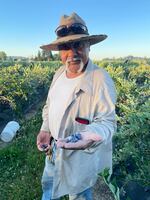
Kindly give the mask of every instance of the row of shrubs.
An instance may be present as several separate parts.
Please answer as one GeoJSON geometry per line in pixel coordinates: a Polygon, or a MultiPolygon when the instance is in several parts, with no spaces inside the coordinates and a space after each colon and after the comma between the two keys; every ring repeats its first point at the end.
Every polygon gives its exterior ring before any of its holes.
{"type": "Polygon", "coordinates": [[[149,135],[150,125],[150,91],[149,87],[150,83],[150,65],[145,61],[130,61],[124,64],[119,63],[115,61],[109,62],[97,62],[97,64],[105,68],[111,75],[115,82],[118,97],[117,101],[116,110],[118,124],[118,128],[117,132],[114,136],[113,141],[113,147],[114,151],[113,156],[113,174],[111,180],[120,190],[120,196],[121,200],[125,200],[128,198],[132,200],[136,199],[145,200],[150,196],[149,179],[150,181],[150,162],[149,157],[150,153],[149,149],[150,145],[149,135]]]}
{"type": "Polygon", "coordinates": [[[59,66],[60,66],[60,62],[54,62],[56,61],[48,63],[46,62],[31,63],[23,64],[18,64],[18,63],[12,66],[2,67],[0,69],[0,107],[1,119],[3,115],[4,116],[6,117],[11,115],[14,117],[15,116],[20,116],[25,113],[29,106],[38,102],[47,92],[54,73],[59,66]]]}

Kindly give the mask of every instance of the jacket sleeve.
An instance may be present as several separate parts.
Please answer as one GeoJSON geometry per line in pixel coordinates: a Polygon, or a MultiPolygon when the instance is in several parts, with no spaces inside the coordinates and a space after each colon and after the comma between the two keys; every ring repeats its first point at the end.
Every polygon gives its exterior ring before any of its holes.
{"type": "MultiPolygon", "coordinates": [[[[49,127],[48,113],[48,109],[50,104],[49,99],[49,97],[47,97],[46,103],[44,107],[43,106],[42,115],[43,122],[40,130],[46,131],[50,132],[49,127]]],[[[52,85],[58,75],[62,73],[64,67],[63,66],[59,68],[54,75],[53,78],[51,85],[52,85]]],[[[48,94],[50,92],[51,86],[50,87],[48,94]]]]}
{"type": "Polygon", "coordinates": [[[48,109],[49,101],[48,96],[46,102],[46,103],[44,107],[43,106],[42,115],[43,122],[40,130],[43,131],[45,131],[50,132],[49,128],[48,115],[48,109]]]}
{"type": "MultiPolygon", "coordinates": [[[[95,106],[95,110],[93,118],[92,123],[87,126],[87,131],[93,132],[100,135],[102,139],[102,140],[100,143],[108,144],[107,143],[111,142],[113,134],[115,133],[116,129],[115,103],[116,103],[116,92],[114,84],[112,80],[108,74],[107,75],[100,88],[98,92],[98,95],[96,95],[95,100],[96,101],[95,106]]],[[[98,143],[95,143],[96,147],[98,143]]]]}

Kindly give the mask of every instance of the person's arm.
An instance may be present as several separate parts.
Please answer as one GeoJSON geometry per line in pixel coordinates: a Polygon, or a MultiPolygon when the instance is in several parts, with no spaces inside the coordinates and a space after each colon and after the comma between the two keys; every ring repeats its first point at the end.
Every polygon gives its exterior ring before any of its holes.
{"type": "Polygon", "coordinates": [[[40,131],[43,131],[50,132],[49,128],[48,117],[48,112],[49,98],[47,97],[46,103],[43,108],[42,113],[42,117],[43,121],[40,131]]]}
{"type": "Polygon", "coordinates": [[[48,123],[48,109],[49,101],[47,97],[46,103],[44,107],[42,112],[42,116],[43,122],[40,130],[37,136],[37,147],[40,151],[44,151],[42,150],[47,151],[50,147],[50,140],[51,136],[48,123]]]}
{"type": "MultiPolygon", "coordinates": [[[[50,147],[50,144],[49,144],[52,138],[49,128],[48,112],[48,109],[50,104],[49,99],[49,95],[48,95],[45,106],[44,107],[42,113],[42,117],[43,121],[39,134],[38,132],[37,141],[37,146],[40,151],[42,150],[41,146],[46,146],[48,147],[43,150],[47,151],[50,147]]],[[[56,72],[51,83],[52,86],[54,79],[55,81],[55,77],[59,75],[63,71],[63,67],[60,67],[56,72]]],[[[51,88],[52,87],[50,87],[49,92],[51,88]]]]}

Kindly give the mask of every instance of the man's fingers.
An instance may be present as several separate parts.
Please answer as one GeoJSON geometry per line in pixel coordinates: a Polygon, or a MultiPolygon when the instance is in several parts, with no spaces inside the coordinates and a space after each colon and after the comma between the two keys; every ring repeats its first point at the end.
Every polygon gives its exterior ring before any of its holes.
{"type": "Polygon", "coordinates": [[[97,142],[95,141],[100,141],[102,139],[100,135],[98,134],[88,132],[85,132],[81,133],[81,134],[84,140],[91,140],[97,142]]]}
{"type": "Polygon", "coordinates": [[[73,143],[72,142],[66,143],[65,141],[61,141],[57,142],[57,146],[58,148],[62,148],[70,150],[82,150],[90,146],[93,142],[92,140],[88,140],[84,141],[85,140],[80,140],[80,141],[73,143]]]}
{"type": "Polygon", "coordinates": [[[58,139],[58,142],[57,140],[56,144],[58,148],[62,148],[66,145],[64,144],[67,144],[65,139],[58,139]]]}
{"type": "Polygon", "coordinates": [[[63,148],[66,142],[66,139],[63,139],[59,138],[56,143],[57,147],[59,148],[63,148]]]}
{"type": "Polygon", "coordinates": [[[49,144],[45,144],[39,143],[37,146],[40,151],[46,152],[50,149],[50,145],[49,144]]]}
{"type": "Polygon", "coordinates": [[[66,143],[64,144],[64,148],[83,148],[85,144],[85,141],[79,141],[75,143],[69,142],[70,143],[66,143]]]}

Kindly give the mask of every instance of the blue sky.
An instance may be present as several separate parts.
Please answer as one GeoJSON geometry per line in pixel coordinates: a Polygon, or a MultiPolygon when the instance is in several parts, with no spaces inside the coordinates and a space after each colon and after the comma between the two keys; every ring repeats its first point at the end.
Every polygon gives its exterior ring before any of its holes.
{"type": "Polygon", "coordinates": [[[20,0],[0,0],[0,51],[5,51],[8,56],[33,56],[37,54],[40,45],[47,44],[56,39],[54,31],[59,23],[60,17],[64,14],[70,15],[73,12],[78,13],[85,21],[88,27],[90,34],[106,34],[109,36],[106,40],[91,47],[90,57],[93,59],[101,59],[107,57],[122,57],[130,55],[144,57],[142,56],[150,57],[150,0],[20,0]]]}

